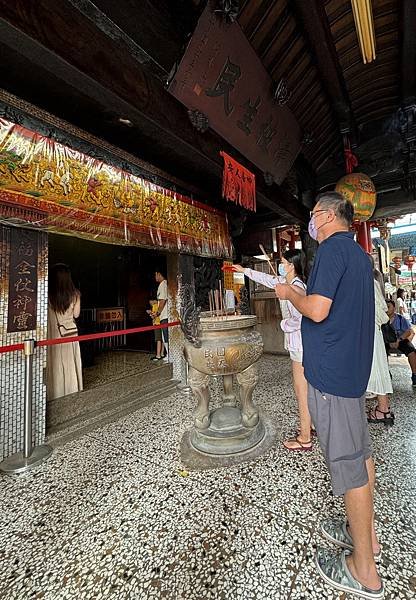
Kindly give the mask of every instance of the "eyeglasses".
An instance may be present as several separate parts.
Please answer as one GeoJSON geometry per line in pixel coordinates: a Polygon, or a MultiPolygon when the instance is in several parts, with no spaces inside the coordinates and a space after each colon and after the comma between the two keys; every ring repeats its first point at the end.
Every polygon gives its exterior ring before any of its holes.
{"type": "Polygon", "coordinates": [[[328,209],[321,209],[314,211],[310,211],[310,218],[311,218],[317,214],[317,213],[324,212],[328,212],[328,209]]]}

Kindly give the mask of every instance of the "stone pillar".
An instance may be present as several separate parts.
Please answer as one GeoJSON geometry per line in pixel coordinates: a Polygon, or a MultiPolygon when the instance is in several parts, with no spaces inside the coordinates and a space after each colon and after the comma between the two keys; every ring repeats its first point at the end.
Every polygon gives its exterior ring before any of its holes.
{"type": "MultiPolygon", "coordinates": [[[[188,255],[174,254],[172,253],[167,255],[167,272],[169,303],[169,321],[175,321],[179,319],[179,296],[178,294],[180,282],[187,283],[193,283],[193,257],[188,255]]],[[[174,327],[169,329],[169,347],[170,361],[173,366],[173,378],[184,384],[186,380],[185,367],[185,362],[183,355],[184,337],[180,327],[174,327]]]]}
{"type": "MultiPolygon", "coordinates": [[[[47,286],[48,254],[47,233],[38,232],[37,293],[37,314],[36,329],[30,331],[7,333],[9,285],[10,251],[10,236],[11,228],[0,225],[0,346],[23,342],[26,338],[43,339],[47,338],[47,286]]],[[[23,355],[22,350],[0,355],[0,460],[23,450],[23,413],[24,391],[24,376],[23,355]]],[[[34,445],[43,444],[45,437],[46,391],[46,348],[36,348],[34,359],[33,386],[33,419],[32,428],[34,445]]]]}

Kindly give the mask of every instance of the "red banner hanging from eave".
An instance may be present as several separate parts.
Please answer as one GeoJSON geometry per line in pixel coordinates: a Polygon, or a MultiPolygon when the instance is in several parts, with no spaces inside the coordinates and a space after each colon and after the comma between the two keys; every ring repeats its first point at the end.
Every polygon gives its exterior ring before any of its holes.
{"type": "Polygon", "coordinates": [[[223,180],[222,191],[223,198],[227,200],[235,203],[251,211],[256,211],[256,200],[255,175],[235,160],[225,152],[219,152],[224,160],[223,180]]]}

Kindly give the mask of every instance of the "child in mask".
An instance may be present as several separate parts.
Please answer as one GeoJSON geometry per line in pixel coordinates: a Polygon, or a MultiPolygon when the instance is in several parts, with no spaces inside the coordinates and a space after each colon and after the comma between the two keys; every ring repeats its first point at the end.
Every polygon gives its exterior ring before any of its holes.
{"type": "MultiPolygon", "coordinates": [[[[293,383],[296,396],[298,401],[299,411],[300,428],[297,435],[283,442],[284,446],[290,451],[312,451],[311,430],[311,420],[307,403],[307,385],[302,366],[303,353],[301,333],[301,324],[302,316],[289,301],[281,300],[280,302],[282,315],[281,328],[284,332],[285,348],[289,352],[292,363],[293,383]]],[[[233,265],[235,270],[243,273],[249,278],[265,286],[273,289],[277,283],[288,283],[295,286],[300,294],[306,295],[304,271],[305,257],[301,250],[294,249],[283,253],[282,261],[279,265],[279,278],[274,276],[237,265],[233,265]]]]}

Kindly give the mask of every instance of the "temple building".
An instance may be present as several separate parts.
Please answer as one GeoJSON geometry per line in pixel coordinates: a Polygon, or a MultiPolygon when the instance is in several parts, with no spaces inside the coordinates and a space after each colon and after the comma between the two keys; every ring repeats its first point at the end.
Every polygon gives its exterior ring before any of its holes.
{"type": "MultiPolygon", "coordinates": [[[[102,432],[108,448],[115,444],[111,427],[122,422],[126,438],[138,443],[133,428],[149,427],[149,441],[132,462],[147,461],[160,494],[173,471],[183,479],[173,492],[190,507],[188,483],[194,481],[196,502],[202,514],[204,489],[215,498],[220,492],[218,482],[188,478],[194,464],[201,467],[202,479],[211,463],[179,463],[187,444],[200,448],[219,442],[214,436],[179,442],[195,405],[188,387],[192,379],[201,423],[206,417],[200,406],[219,399],[221,385],[196,378],[199,356],[191,343],[197,317],[207,339],[213,335],[205,315],[244,317],[251,348],[206,350],[203,359],[219,368],[228,350],[245,373],[259,357],[261,410],[253,414],[251,380],[223,366],[225,406],[233,407],[239,397],[244,427],[261,415],[256,436],[264,436],[263,453],[271,450],[277,421],[288,427],[284,405],[290,394],[288,356],[280,326],[282,311],[274,291],[231,270],[233,262],[269,274],[276,271],[285,250],[302,248],[310,269],[318,246],[307,230],[317,194],[336,189],[355,205],[354,233],[390,286],[390,299],[403,284],[411,311],[416,282],[414,232],[392,237],[393,222],[416,211],[416,2],[412,0],[125,0],[0,0],[0,463],[31,448],[51,446],[54,454],[29,473],[61,478],[53,461],[75,443],[72,459],[87,460],[102,432]],[[54,267],[67,264],[81,300],[74,336],[79,336],[83,388],[54,398],[47,384],[51,368],[50,281],[54,267]],[[167,279],[166,315],[159,310],[160,281],[167,279]],[[169,324],[169,341],[151,325],[169,324]],[[177,424],[171,446],[167,434],[177,424]],[[273,419],[260,422],[269,409],[273,419]]],[[[265,506],[244,497],[243,486],[253,484],[249,471],[238,471],[236,487],[225,483],[237,521],[218,534],[219,558],[212,555],[213,538],[195,559],[193,542],[184,542],[179,552],[191,555],[195,572],[208,554],[210,574],[192,592],[192,571],[170,581],[165,559],[148,575],[145,549],[139,558],[127,553],[116,584],[103,567],[91,579],[93,555],[87,557],[88,574],[64,557],[65,583],[54,574],[49,588],[40,565],[34,580],[11,567],[11,549],[0,550],[7,558],[6,575],[0,574],[0,598],[97,598],[108,594],[118,598],[256,599],[335,598],[326,586],[318,589],[296,576],[307,559],[314,515],[292,521],[304,546],[270,577],[281,581],[274,596],[267,571],[240,586],[237,570],[255,569],[243,556],[248,537],[235,552],[240,561],[222,589],[214,585],[223,560],[232,562],[231,531],[246,527],[238,517],[246,500],[251,524],[259,511],[283,511],[291,524],[291,501],[269,496],[265,483],[265,506]],[[141,588],[140,579],[153,582],[141,588]]],[[[391,599],[416,596],[416,573],[405,559],[401,578],[393,577],[391,599]]],[[[402,386],[405,356],[393,358],[393,380],[408,407],[411,393],[402,386]]],[[[136,489],[129,479],[122,491],[134,506],[149,475],[140,471],[136,489]]],[[[3,474],[7,498],[19,493],[17,479],[3,474]]],[[[147,532],[140,540],[141,548],[157,548],[160,539],[147,532]]],[[[36,503],[36,480],[27,495],[26,518],[36,503]]],[[[254,535],[253,565],[262,561],[261,540],[254,535]]],[[[415,524],[402,535],[414,556],[415,524]]],[[[118,542],[103,538],[102,549],[110,558],[118,542]]],[[[106,499],[95,500],[99,476],[91,490],[91,504],[105,508],[106,499]]],[[[217,516],[206,515],[207,531],[221,521],[222,507],[217,516]]],[[[416,473],[412,455],[412,474],[405,490],[415,489],[416,473]]],[[[392,527],[403,527],[391,511],[385,514],[392,527]]],[[[296,467],[300,482],[308,469],[306,462],[296,467]]],[[[238,451],[248,452],[252,443],[247,435],[238,451]]],[[[387,549],[393,561],[395,542],[388,540],[387,549]]],[[[190,522],[198,523],[198,513],[190,510],[190,522]]],[[[272,459],[263,472],[272,478],[272,459]]],[[[6,506],[5,531],[12,521],[6,506]]],[[[223,468],[235,473],[232,459],[223,468]]],[[[381,453],[384,442],[379,439],[374,443],[381,453]]],[[[167,515],[166,532],[174,528],[167,515]]],[[[297,495],[287,481],[288,495],[297,495]]],[[[313,476],[323,477],[320,465],[313,476]]],[[[409,511],[416,518],[414,500],[409,511]]],[[[128,520],[128,510],[117,495],[128,520]]]]}

